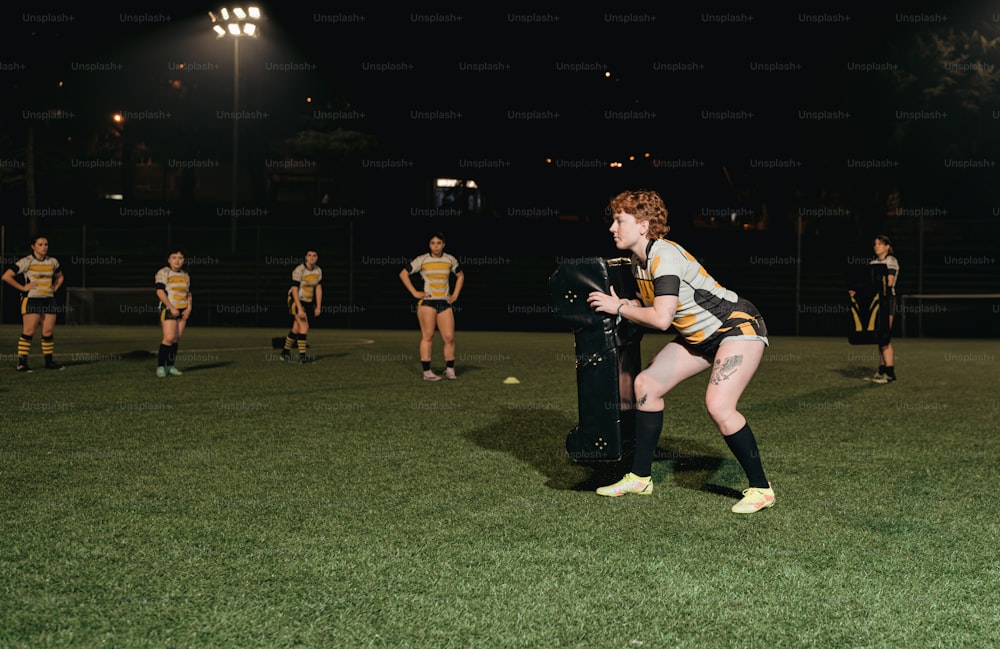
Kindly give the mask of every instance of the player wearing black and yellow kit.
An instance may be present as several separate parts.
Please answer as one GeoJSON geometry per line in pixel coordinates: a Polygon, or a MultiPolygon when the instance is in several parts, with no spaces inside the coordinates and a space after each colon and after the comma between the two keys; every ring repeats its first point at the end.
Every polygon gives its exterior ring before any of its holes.
{"type": "Polygon", "coordinates": [[[634,380],[635,405],[635,452],[632,469],[620,482],[597,489],[599,496],[620,496],[631,493],[646,495],[652,494],[651,465],[664,420],[664,396],[681,382],[711,368],[705,399],[707,411],[746,474],[750,485],[731,511],[746,515],[774,505],[775,496],[764,472],[754,434],[745,418],[737,409],[738,401],[758,367],[768,343],[765,322],[753,304],[717,283],[691,254],[675,242],[666,239],[668,213],[658,193],[649,191],[630,191],[619,194],[608,204],[614,219],[610,228],[617,248],[632,252],[632,268],[642,297],[632,301],[598,291],[588,294],[588,302],[593,310],[622,317],[641,326],[664,330],[673,327],[679,335],[665,346],[634,380]]]}
{"type": "Polygon", "coordinates": [[[58,260],[48,255],[48,239],[37,235],[31,242],[31,253],[10,265],[2,275],[3,281],[20,292],[20,312],[22,316],[22,332],[18,341],[16,371],[30,373],[28,358],[33,337],[40,323],[42,330],[41,350],[44,356],[46,369],[63,370],[63,366],[54,361],[54,328],[57,317],[55,294],[63,283],[64,279],[58,260]]]}
{"type": "Polygon", "coordinates": [[[417,312],[421,333],[419,349],[424,381],[438,381],[441,377],[433,372],[430,367],[435,329],[440,332],[443,343],[443,352],[446,365],[445,378],[452,380],[457,378],[455,371],[455,319],[452,305],[458,298],[464,284],[464,274],[456,257],[444,252],[445,242],[443,235],[439,233],[432,236],[429,242],[429,252],[414,258],[409,265],[400,271],[399,277],[412,296],[418,300],[417,312]],[[409,276],[420,272],[423,280],[423,291],[417,291],[409,276]],[[453,291],[450,284],[452,274],[456,279],[453,291]]]}
{"type": "Polygon", "coordinates": [[[894,252],[890,238],[886,235],[877,235],[873,243],[874,258],[870,261],[870,265],[884,265],[886,270],[884,291],[885,307],[888,312],[888,328],[885,339],[879,343],[879,357],[880,363],[878,369],[871,380],[877,383],[884,384],[896,381],[894,362],[894,349],[891,342],[891,329],[893,324],[895,307],[895,287],[898,280],[900,266],[894,252]]]}
{"type": "Polygon", "coordinates": [[[168,256],[168,264],[160,269],[155,276],[155,290],[160,303],[159,317],[162,329],[162,338],[158,354],[157,376],[161,378],[168,376],[181,376],[182,372],[174,368],[179,342],[190,316],[193,304],[190,275],[183,269],[185,260],[184,253],[180,250],[174,250],[168,256]]]}
{"type": "MultiPolygon", "coordinates": [[[[899,263],[895,256],[890,238],[886,235],[876,235],[873,244],[874,258],[869,262],[869,266],[884,266],[885,272],[879,276],[881,285],[874,286],[879,302],[879,309],[883,309],[886,315],[884,332],[880,331],[877,342],[879,349],[879,367],[873,375],[864,379],[881,384],[891,383],[897,380],[894,363],[894,351],[891,341],[891,331],[894,319],[896,286],[900,268],[899,263]]],[[[847,290],[853,301],[856,294],[852,288],[847,290]]]]}
{"type": "Polygon", "coordinates": [[[318,252],[314,250],[307,250],[303,262],[294,268],[291,275],[292,283],[287,296],[287,303],[293,322],[285,341],[281,356],[282,360],[291,360],[291,348],[297,347],[300,362],[308,362],[312,359],[307,354],[307,335],[314,318],[320,317],[322,306],[322,270],[318,265],[318,252]]]}

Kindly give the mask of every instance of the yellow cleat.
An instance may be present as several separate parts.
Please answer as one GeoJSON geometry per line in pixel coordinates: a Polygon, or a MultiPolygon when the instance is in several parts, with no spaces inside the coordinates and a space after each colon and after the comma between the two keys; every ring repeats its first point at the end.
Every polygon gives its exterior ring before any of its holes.
{"type": "Polygon", "coordinates": [[[602,496],[618,497],[631,493],[639,495],[651,495],[653,491],[653,485],[651,477],[641,477],[629,472],[620,480],[614,484],[598,488],[595,493],[602,496]]]}
{"type": "Polygon", "coordinates": [[[769,488],[750,488],[743,491],[743,498],[731,507],[731,512],[741,514],[751,514],[763,509],[772,507],[775,503],[775,495],[773,489],[769,488]]]}

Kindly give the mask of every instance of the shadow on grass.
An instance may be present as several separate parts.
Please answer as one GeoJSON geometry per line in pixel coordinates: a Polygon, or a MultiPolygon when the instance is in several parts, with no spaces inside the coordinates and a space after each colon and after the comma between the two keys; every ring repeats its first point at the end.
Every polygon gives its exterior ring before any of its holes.
{"type": "Polygon", "coordinates": [[[144,350],[134,350],[121,354],[122,360],[143,360],[156,357],[157,353],[152,351],[144,350]]]}
{"type": "Polygon", "coordinates": [[[157,354],[153,352],[145,350],[130,350],[132,351],[104,354],[94,353],[72,354],[70,360],[65,360],[65,355],[57,355],[57,359],[67,367],[95,365],[97,364],[114,361],[144,361],[152,358],[156,358],[157,354]]]}
{"type": "MultiPolygon", "coordinates": [[[[313,354],[308,355],[313,359],[310,363],[332,361],[349,356],[350,352],[337,352],[333,353],[313,354]]],[[[285,361],[285,364],[290,365],[294,365],[300,362],[297,357],[290,361],[285,361]]]]}
{"type": "Polygon", "coordinates": [[[875,372],[874,368],[870,366],[851,366],[849,367],[839,368],[832,370],[844,378],[853,379],[858,379],[862,380],[873,376],[875,372]]]}
{"type": "Polygon", "coordinates": [[[210,369],[215,369],[232,365],[232,361],[223,361],[225,362],[204,363],[195,365],[183,366],[178,366],[178,369],[185,373],[193,372],[197,372],[210,369]]]}
{"type": "MultiPolygon", "coordinates": [[[[570,458],[566,448],[566,437],[578,422],[556,411],[540,409],[528,410],[507,408],[498,421],[483,428],[472,430],[465,437],[484,449],[506,453],[535,468],[547,478],[546,486],[556,490],[593,491],[598,487],[615,482],[630,469],[631,455],[626,455],[621,461],[600,461],[577,462],[570,458]]],[[[727,459],[718,455],[716,450],[684,440],[661,437],[653,462],[653,475],[656,482],[668,480],[683,488],[739,497],[740,493],[736,489],[709,483],[727,459]]]]}

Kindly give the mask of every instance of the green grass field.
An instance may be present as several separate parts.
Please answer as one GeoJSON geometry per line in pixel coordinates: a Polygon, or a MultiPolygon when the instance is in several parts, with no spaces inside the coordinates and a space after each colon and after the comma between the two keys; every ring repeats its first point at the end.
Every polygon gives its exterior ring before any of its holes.
{"type": "MultiPolygon", "coordinates": [[[[158,328],[59,328],[55,350],[66,371],[13,372],[18,325],[0,326],[0,391],[4,398],[0,436],[0,647],[262,647],[480,647],[683,648],[1000,647],[1000,535],[994,486],[1000,482],[999,341],[897,339],[898,383],[878,386],[861,380],[876,367],[875,347],[854,347],[834,338],[775,338],[740,408],[754,426],[778,505],[751,517],[728,512],[746,481],[701,406],[704,382],[699,376],[671,393],[650,498],[600,499],[591,489],[621,472],[621,467],[577,465],[565,456],[565,436],[578,421],[573,334],[458,332],[458,381],[420,381],[416,331],[313,330],[314,365],[282,364],[268,342],[282,330],[190,328],[180,346],[181,377],[155,378],[158,328]]],[[[641,347],[647,359],[670,337],[648,333],[641,347]]],[[[42,367],[35,342],[32,365],[42,367]]]]}

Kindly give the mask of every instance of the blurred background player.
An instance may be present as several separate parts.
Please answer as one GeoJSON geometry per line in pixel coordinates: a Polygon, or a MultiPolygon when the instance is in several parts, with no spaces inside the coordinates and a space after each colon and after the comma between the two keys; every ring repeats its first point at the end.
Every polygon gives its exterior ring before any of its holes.
{"type": "Polygon", "coordinates": [[[290,331],[287,335],[281,354],[282,360],[291,360],[291,349],[295,346],[299,353],[299,362],[308,362],[312,359],[307,354],[307,335],[313,320],[321,315],[322,295],[322,271],[318,264],[318,252],[314,250],[307,250],[303,262],[294,268],[291,275],[292,283],[287,296],[289,312],[293,319],[290,331]]]}
{"type": "Polygon", "coordinates": [[[179,342],[190,316],[193,304],[190,288],[190,275],[183,269],[185,258],[183,251],[178,249],[168,253],[168,263],[155,274],[156,294],[160,302],[160,320],[162,328],[162,338],[158,354],[157,376],[161,378],[168,376],[179,376],[183,373],[174,367],[179,342]]]}
{"type": "Polygon", "coordinates": [[[895,301],[895,285],[897,281],[900,268],[898,260],[894,255],[891,239],[887,235],[881,234],[875,237],[873,244],[874,258],[870,261],[870,265],[884,265],[886,270],[885,288],[883,297],[885,301],[884,306],[888,313],[888,327],[883,340],[879,342],[879,366],[876,372],[871,378],[873,382],[884,384],[895,381],[896,377],[894,365],[894,351],[891,341],[891,331],[894,319],[895,301]]]}
{"type": "Polygon", "coordinates": [[[441,233],[436,233],[429,239],[429,251],[413,259],[410,264],[402,269],[399,275],[402,283],[417,301],[417,314],[421,332],[419,350],[424,380],[437,381],[442,378],[431,370],[431,362],[435,329],[439,331],[443,342],[443,353],[446,365],[445,378],[452,380],[457,378],[455,371],[455,319],[452,305],[458,298],[464,284],[464,274],[457,259],[444,251],[445,239],[441,233]],[[423,291],[417,290],[409,277],[419,272],[423,280],[423,291]],[[450,281],[452,273],[456,278],[454,287],[451,291],[450,281]]]}
{"type": "Polygon", "coordinates": [[[42,330],[41,350],[44,356],[46,369],[61,370],[65,368],[54,361],[54,329],[57,318],[57,309],[55,294],[63,283],[64,279],[58,260],[48,255],[49,242],[45,236],[35,236],[30,245],[31,253],[10,265],[2,275],[3,281],[20,292],[20,312],[22,316],[22,332],[18,341],[16,371],[28,373],[32,371],[27,363],[33,337],[40,323],[42,330]]]}

